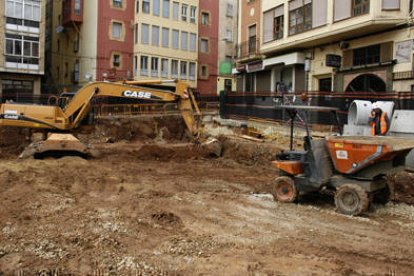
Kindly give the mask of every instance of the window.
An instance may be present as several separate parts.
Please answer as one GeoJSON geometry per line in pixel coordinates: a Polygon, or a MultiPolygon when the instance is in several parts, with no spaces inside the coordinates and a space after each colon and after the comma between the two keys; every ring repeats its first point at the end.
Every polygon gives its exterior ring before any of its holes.
{"type": "Polygon", "coordinates": [[[67,78],[69,74],[69,63],[67,62],[65,62],[65,72],[64,77],[67,78]]]}
{"type": "Polygon", "coordinates": [[[172,60],[171,63],[171,77],[175,79],[178,78],[178,60],[172,60]]]}
{"type": "Polygon", "coordinates": [[[165,18],[169,18],[170,16],[170,0],[163,0],[163,17],[165,18]]]}
{"type": "Polygon", "coordinates": [[[200,51],[203,53],[208,53],[209,51],[209,43],[208,39],[202,38],[200,41],[200,51]]]}
{"type": "Polygon", "coordinates": [[[141,76],[148,76],[148,57],[146,56],[141,56],[140,62],[140,66],[141,76]]]}
{"type": "Polygon", "coordinates": [[[210,21],[209,17],[209,13],[207,12],[202,12],[201,15],[201,24],[204,25],[208,25],[210,21]]]}
{"type": "Polygon", "coordinates": [[[257,45],[256,27],[256,25],[252,25],[254,26],[250,26],[248,31],[249,35],[248,46],[248,50],[249,54],[253,54],[256,53],[257,45]]]}
{"type": "Polygon", "coordinates": [[[136,12],[138,15],[139,11],[139,0],[136,0],[136,12]]]}
{"type": "Polygon", "coordinates": [[[136,56],[134,56],[134,76],[138,75],[137,74],[138,64],[138,57],[136,56]]]}
{"type": "MultiPolygon", "coordinates": [[[[9,79],[3,79],[2,82],[2,89],[3,93],[12,96],[10,99],[16,100],[19,96],[19,94],[24,94],[22,95],[28,94],[32,94],[33,92],[33,88],[34,86],[32,81],[25,81],[9,79]]],[[[55,70],[58,71],[60,70],[55,70]]]]}
{"type": "Polygon", "coordinates": [[[181,11],[181,17],[182,21],[187,21],[188,5],[184,4],[182,4],[181,11]]]}
{"type": "Polygon", "coordinates": [[[158,77],[158,72],[159,64],[158,66],[159,60],[160,59],[156,57],[152,57],[151,60],[151,76],[154,77],[158,77]]]}
{"type": "Polygon", "coordinates": [[[122,23],[117,22],[113,22],[112,25],[112,38],[117,39],[121,39],[122,35],[122,23]]]}
{"type": "Polygon", "coordinates": [[[178,21],[179,19],[179,3],[177,2],[173,2],[173,20],[178,21]]]}
{"type": "Polygon", "coordinates": [[[134,26],[134,43],[137,44],[138,42],[138,26],[137,22],[134,26]]]}
{"type": "Polygon", "coordinates": [[[72,82],[76,84],[77,83],[79,82],[80,68],[79,60],[75,60],[77,61],[74,63],[72,79],[72,82]]]}
{"type": "Polygon", "coordinates": [[[357,49],[353,50],[353,66],[361,66],[371,64],[375,64],[380,62],[380,45],[372,45],[374,46],[370,46],[357,49]]]}
{"type": "Polygon", "coordinates": [[[189,65],[189,80],[195,81],[193,80],[195,80],[196,72],[196,63],[192,62],[190,62],[189,65]]]}
{"type": "Polygon", "coordinates": [[[308,0],[296,0],[290,2],[289,5],[290,12],[289,13],[289,35],[293,35],[312,29],[312,2],[308,0]]]}
{"type": "Polygon", "coordinates": [[[191,6],[190,11],[190,22],[192,23],[196,23],[196,17],[197,7],[195,6],[191,6]]]}
{"type": "Polygon", "coordinates": [[[163,58],[162,60],[161,58],[161,77],[168,78],[168,68],[169,64],[168,59],[163,58]]]}
{"type": "Polygon", "coordinates": [[[188,33],[186,32],[182,32],[181,35],[181,50],[188,50],[188,33]]]}
{"type": "Polygon", "coordinates": [[[121,62],[121,58],[119,54],[114,54],[113,57],[113,67],[120,67],[121,62]]]}
{"type": "Polygon", "coordinates": [[[153,15],[155,16],[159,16],[160,14],[160,0],[153,0],[153,15]]]}
{"type": "Polygon", "coordinates": [[[121,0],[112,0],[112,4],[114,8],[115,7],[122,8],[123,4],[122,2],[124,1],[121,0]]]}
{"type": "Polygon", "coordinates": [[[168,48],[169,46],[169,28],[162,28],[162,47],[164,47],[168,48]]]}
{"type": "Polygon", "coordinates": [[[15,18],[28,20],[40,22],[41,12],[41,5],[40,1],[31,1],[25,0],[27,1],[15,0],[6,0],[5,7],[6,8],[5,13],[6,17],[10,17],[15,18]]]}
{"type": "Polygon", "coordinates": [[[175,49],[179,49],[179,31],[174,29],[173,28],[172,35],[172,47],[175,49]]]}
{"type": "Polygon", "coordinates": [[[159,33],[160,29],[159,31],[159,26],[154,26],[153,24],[152,29],[152,45],[155,46],[159,46],[159,35],[160,35],[159,33]]]}
{"type": "Polygon", "coordinates": [[[150,13],[150,0],[142,0],[142,12],[148,14],[150,13]]]}
{"type": "Polygon", "coordinates": [[[81,0],[75,0],[74,7],[74,11],[75,15],[81,15],[81,0]]]}
{"type": "Polygon", "coordinates": [[[266,42],[272,41],[274,40],[283,38],[284,20],[284,6],[282,5],[280,6],[264,13],[263,25],[263,41],[266,42]]]}
{"type": "Polygon", "coordinates": [[[352,0],[353,7],[352,10],[352,16],[356,16],[365,14],[369,13],[369,9],[370,5],[369,0],[352,0]]]}
{"type": "Polygon", "coordinates": [[[6,62],[29,64],[39,65],[39,37],[24,36],[5,33],[5,58],[6,62]]]}
{"type": "Polygon", "coordinates": [[[202,65],[200,68],[200,76],[203,78],[208,78],[208,69],[206,65],[202,65]]]}
{"type": "Polygon", "coordinates": [[[142,24],[141,27],[141,44],[149,44],[149,25],[147,24],[142,24]]]}
{"type": "Polygon", "coordinates": [[[233,31],[230,29],[226,29],[226,38],[225,36],[226,41],[231,42],[233,41],[233,31]]]}
{"type": "Polygon", "coordinates": [[[226,16],[229,17],[233,17],[233,4],[229,3],[227,3],[226,16]]]}
{"type": "Polygon", "coordinates": [[[192,52],[196,52],[197,48],[196,45],[197,39],[197,35],[194,33],[190,33],[190,45],[189,50],[192,52]]]}
{"type": "Polygon", "coordinates": [[[185,79],[186,81],[187,77],[187,62],[185,61],[181,61],[180,64],[180,77],[181,79],[185,79]]]}

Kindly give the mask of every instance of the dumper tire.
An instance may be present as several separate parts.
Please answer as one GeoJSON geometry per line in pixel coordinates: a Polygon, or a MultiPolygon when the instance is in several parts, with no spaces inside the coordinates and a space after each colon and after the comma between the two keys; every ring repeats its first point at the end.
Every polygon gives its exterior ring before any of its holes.
{"type": "Polygon", "coordinates": [[[370,202],[369,196],[367,192],[360,186],[355,184],[343,184],[337,191],[335,195],[335,203],[337,212],[343,214],[352,216],[356,216],[360,215],[368,210],[370,202]]]}
{"type": "Polygon", "coordinates": [[[272,188],[271,192],[274,197],[274,199],[280,202],[285,203],[289,203],[296,202],[298,197],[298,192],[294,181],[291,177],[285,176],[281,176],[277,178],[276,178],[272,187],[272,188]]]}

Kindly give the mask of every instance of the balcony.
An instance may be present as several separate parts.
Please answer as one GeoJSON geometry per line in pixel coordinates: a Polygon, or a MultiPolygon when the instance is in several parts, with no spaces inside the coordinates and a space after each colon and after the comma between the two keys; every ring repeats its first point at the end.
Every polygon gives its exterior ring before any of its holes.
{"type": "Polygon", "coordinates": [[[62,3],[62,26],[67,27],[73,26],[73,24],[78,25],[82,24],[83,20],[83,0],[63,0],[62,3]]]}
{"type": "Polygon", "coordinates": [[[239,62],[257,59],[258,58],[260,57],[260,41],[256,39],[251,39],[248,41],[246,41],[236,45],[237,61],[239,62]]]}
{"type": "MultiPolygon", "coordinates": [[[[407,23],[410,17],[409,9],[409,1],[396,0],[390,1],[366,0],[362,1],[352,0],[318,0],[319,5],[312,6],[313,1],[302,8],[311,11],[308,18],[305,11],[296,14],[292,14],[294,11],[282,14],[285,18],[294,16],[298,17],[296,21],[290,22],[284,26],[284,32],[285,36],[281,39],[269,41],[261,45],[261,53],[265,55],[288,51],[293,48],[298,50],[325,44],[344,41],[370,34],[389,30],[400,24],[407,23]]],[[[279,0],[276,4],[270,1],[264,4],[263,10],[275,9],[277,4],[284,3],[285,7],[292,3],[287,0],[279,0]]],[[[274,32],[273,26],[264,26],[264,29],[274,32]]],[[[266,37],[274,35],[275,34],[265,34],[266,37]]],[[[275,24],[270,19],[268,24],[275,24]]]]}
{"type": "Polygon", "coordinates": [[[397,72],[393,73],[393,80],[407,80],[414,79],[414,71],[403,71],[401,72],[397,72]]]}

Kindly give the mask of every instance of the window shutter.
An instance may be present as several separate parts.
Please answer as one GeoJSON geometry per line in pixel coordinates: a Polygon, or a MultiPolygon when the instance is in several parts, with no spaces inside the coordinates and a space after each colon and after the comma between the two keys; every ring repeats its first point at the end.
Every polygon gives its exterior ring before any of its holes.
{"type": "Polygon", "coordinates": [[[312,10],[313,8],[312,15],[313,17],[312,22],[312,26],[315,27],[321,26],[326,24],[327,22],[327,0],[315,0],[313,1],[312,10]]]}
{"type": "Polygon", "coordinates": [[[383,62],[387,62],[392,61],[393,57],[393,42],[385,42],[387,43],[382,43],[380,47],[380,61],[383,62]]]}
{"type": "Polygon", "coordinates": [[[334,3],[334,21],[337,21],[345,19],[351,17],[352,3],[352,1],[350,0],[335,0],[334,3]]]}
{"type": "Polygon", "coordinates": [[[263,41],[266,42],[273,40],[273,29],[274,15],[274,11],[273,9],[264,13],[263,25],[263,41]]]}
{"type": "Polygon", "coordinates": [[[396,10],[400,9],[400,0],[382,0],[382,9],[385,10],[396,10]]]}

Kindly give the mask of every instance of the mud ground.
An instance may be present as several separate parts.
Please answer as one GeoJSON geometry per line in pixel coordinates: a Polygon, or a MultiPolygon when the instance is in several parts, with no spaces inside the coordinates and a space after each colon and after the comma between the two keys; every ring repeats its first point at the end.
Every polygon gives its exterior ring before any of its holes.
{"type": "MultiPolygon", "coordinates": [[[[154,138],[150,140],[138,134],[133,138],[112,136],[109,142],[100,141],[103,136],[96,134],[94,145],[102,153],[97,159],[85,160],[75,157],[67,157],[57,160],[15,160],[21,145],[7,139],[24,143],[24,136],[7,132],[0,143],[0,274],[34,275],[40,271],[53,272],[57,275],[307,275],[411,275],[414,270],[414,207],[398,201],[384,206],[373,206],[370,213],[363,217],[349,217],[335,213],[333,201],[331,197],[311,195],[302,198],[299,204],[279,204],[266,192],[267,186],[275,176],[275,172],[269,165],[269,161],[279,149],[277,145],[228,139],[224,140],[222,157],[213,157],[174,134],[170,140],[154,138]]],[[[412,189],[412,177],[403,174],[397,181],[403,181],[406,186],[398,184],[397,194],[405,194],[403,187],[408,190],[412,189]]],[[[407,203],[412,198],[406,195],[407,203]]]]}

